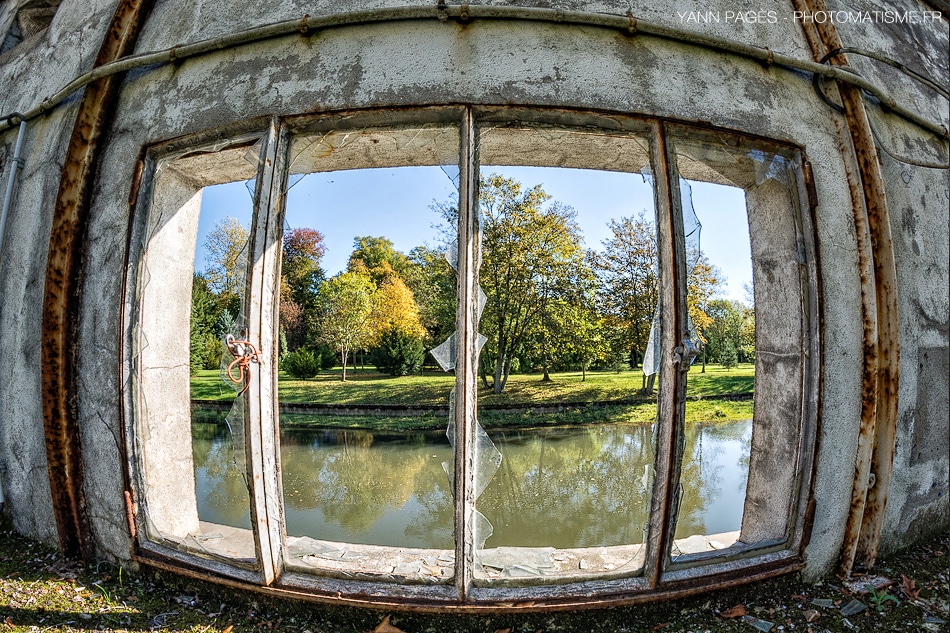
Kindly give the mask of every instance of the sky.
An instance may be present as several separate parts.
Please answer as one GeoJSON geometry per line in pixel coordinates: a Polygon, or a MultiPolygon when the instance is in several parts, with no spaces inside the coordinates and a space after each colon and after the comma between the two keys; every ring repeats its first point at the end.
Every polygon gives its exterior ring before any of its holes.
{"type": "MultiPolygon", "coordinates": [[[[393,241],[395,249],[407,253],[416,246],[438,244],[440,216],[430,208],[434,203],[449,201],[457,187],[439,167],[405,167],[343,171],[309,174],[293,184],[288,193],[285,228],[317,228],[324,236],[327,252],[321,264],[329,276],[345,269],[355,236],[384,236],[393,241]]],[[[608,220],[638,215],[642,209],[653,215],[653,188],[638,174],[562,168],[481,166],[481,174],[499,173],[518,180],[527,187],[539,184],[554,199],[575,209],[586,247],[600,250],[602,241],[610,236],[608,220]]],[[[691,181],[694,210],[702,223],[701,248],[726,279],[720,292],[724,298],[746,301],[745,284],[751,285],[751,258],[744,195],[740,188],[691,181]]],[[[207,187],[203,193],[195,270],[204,270],[203,244],[208,233],[223,217],[232,216],[249,226],[253,199],[243,182],[207,187]]]]}

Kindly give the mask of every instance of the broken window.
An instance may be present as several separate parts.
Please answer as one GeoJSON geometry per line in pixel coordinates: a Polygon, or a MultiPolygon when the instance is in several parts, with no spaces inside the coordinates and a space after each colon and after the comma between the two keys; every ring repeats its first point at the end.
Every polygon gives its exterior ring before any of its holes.
{"type": "Polygon", "coordinates": [[[711,555],[782,546],[794,538],[795,521],[801,510],[800,484],[808,467],[810,430],[807,410],[814,407],[803,390],[810,382],[809,367],[812,311],[807,262],[796,155],[781,150],[757,147],[735,137],[684,133],[672,142],[684,224],[690,334],[703,348],[689,372],[686,407],[687,421],[703,410],[715,372],[727,372],[732,380],[720,383],[722,408],[732,407],[753,413],[746,421],[728,427],[717,423],[721,408],[702,414],[709,422],[685,425],[678,441],[681,448],[675,538],[672,549],[673,563],[701,562],[711,555]],[[717,294],[708,292],[713,278],[728,282],[717,294]],[[717,509],[706,522],[696,519],[704,508],[717,509]],[[753,406],[742,406],[754,392],[753,406]],[[723,223],[732,226],[726,234],[721,231],[723,223]],[[734,509],[726,518],[719,509],[734,509]]]}
{"type": "Polygon", "coordinates": [[[152,164],[149,212],[137,226],[141,249],[134,275],[136,327],[129,342],[134,370],[132,392],[136,409],[133,451],[138,467],[140,523],[149,540],[180,552],[200,556],[248,571],[259,568],[251,517],[256,513],[251,502],[247,453],[250,439],[247,412],[248,392],[258,359],[248,329],[248,267],[253,209],[259,196],[260,138],[252,137],[195,148],[160,158],[152,164]],[[187,297],[190,301],[172,300],[168,298],[187,297]]]}
{"type": "Polygon", "coordinates": [[[317,127],[294,134],[289,144],[288,188],[285,195],[280,308],[281,375],[286,385],[280,416],[280,457],[286,529],[285,562],[287,570],[336,575],[356,574],[415,582],[443,583],[452,581],[455,551],[451,474],[442,466],[454,460],[445,430],[449,425],[449,403],[454,384],[452,363],[434,350],[449,340],[455,328],[456,281],[451,262],[455,230],[444,225],[450,205],[457,205],[459,127],[439,124],[388,128],[317,127]]]}
{"type": "Polygon", "coordinates": [[[129,276],[128,390],[130,453],[142,550],[255,582],[347,595],[363,593],[440,603],[588,595],[592,579],[608,593],[648,592],[677,581],[746,566],[798,560],[814,441],[817,341],[809,217],[802,210],[801,155],[793,148],[657,122],[590,114],[501,109],[441,108],[292,119],[261,132],[222,141],[184,141],[152,150],[143,180],[129,276]],[[232,262],[231,286],[203,258],[232,262]],[[236,237],[209,256],[213,230],[236,237]]]}
{"type": "Polygon", "coordinates": [[[658,267],[653,189],[640,173],[650,162],[649,141],[635,133],[606,134],[555,126],[529,126],[488,122],[479,129],[479,212],[481,235],[479,282],[487,300],[478,327],[486,339],[479,358],[479,391],[476,451],[476,582],[509,584],[636,574],[642,570],[651,504],[653,467],[652,428],[656,418],[655,400],[647,392],[642,363],[658,298],[658,267]]]}

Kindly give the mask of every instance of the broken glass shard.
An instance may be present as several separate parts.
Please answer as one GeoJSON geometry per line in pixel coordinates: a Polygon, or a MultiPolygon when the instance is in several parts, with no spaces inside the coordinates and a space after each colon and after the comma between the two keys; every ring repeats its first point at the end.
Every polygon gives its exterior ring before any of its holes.
{"type": "Polygon", "coordinates": [[[449,372],[454,371],[456,364],[456,336],[454,332],[448,339],[438,346],[429,352],[444,371],[449,372]]]}
{"type": "Polygon", "coordinates": [[[657,373],[659,369],[659,362],[661,357],[660,316],[660,310],[658,305],[652,320],[642,365],[642,370],[645,375],[649,376],[657,373]]]}
{"type": "Polygon", "coordinates": [[[841,615],[845,617],[851,616],[859,613],[863,611],[867,608],[863,603],[856,599],[853,599],[841,608],[840,611],[841,615]]]}
{"type": "Polygon", "coordinates": [[[458,267],[458,244],[457,240],[452,240],[447,246],[444,252],[444,256],[446,260],[457,273],[458,267]]]}
{"type": "Polygon", "coordinates": [[[484,310],[487,304],[488,298],[482,287],[479,284],[478,289],[478,305],[477,312],[476,321],[480,321],[484,310]]]}
{"type": "Polygon", "coordinates": [[[480,424],[476,420],[475,427],[475,498],[479,497],[484,491],[499,468],[502,461],[502,455],[480,424]]]}

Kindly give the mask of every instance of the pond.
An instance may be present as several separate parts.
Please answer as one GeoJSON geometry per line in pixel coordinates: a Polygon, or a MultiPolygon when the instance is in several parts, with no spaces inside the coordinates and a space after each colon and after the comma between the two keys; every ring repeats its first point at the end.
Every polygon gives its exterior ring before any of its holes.
{"type": "MultiPolygon", "coordinates": [[[[490,431],[489,435],[504,458],[477,500],[477,509],[491,524],[485,547],[514,546],[572,548],[642,543],[649,516],[653,455],[650,425],[614,425],[490,431]]],[[[449,476],[453,454],[444,433],[431,432],[383,433],[359,430],[299,429],[281,430],[281,466],[287,534],[349,543],[444,549],[453,548],[453,503],[449,476]]],[[[675,538],[740,530],[748,469],[752,421],[688,424],[682,472],[683,494],[675,538]]],[[[249,528],[248,496],[243,477],[232,462],[231,439],[226,427],[209,424],[194,424],[193,440],[199,516],[202,521],[249,528]]]]}

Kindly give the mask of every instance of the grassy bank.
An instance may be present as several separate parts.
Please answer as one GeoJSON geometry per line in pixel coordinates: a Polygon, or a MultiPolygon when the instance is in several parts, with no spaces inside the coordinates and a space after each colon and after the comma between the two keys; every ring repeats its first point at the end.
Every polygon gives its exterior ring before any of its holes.
{"type": "MultiPolygon", "coordinates": [[[[487,410],[479,412],[479,421],[485,429],[538,427],[598,424],[652,424],[656,417],[656,403],[645,403],[632,405],[611,405],[571,407],[563,411],[537,411],[529,409],[515,411],[487,410]]],[[[407,416],[389,415],[320,415],[293,413],[281,414],[280,423],[283,428],[319,428],[360,429],[380,431],[410,431],[443,430],[447,423],[447,415],[428,415],[407,416]]],[[[752,415],[752,401],[704,400],[687,402],[686,423],[709,422],[725,422],[750,419],[752,415]]],[[[226,411],[212,410],[193,407],[193,422],[223,424],[226,411]]]]}
{"type": "MultiPolygon", "coordinates": [[[[649,401],[628,403],[637,399],[642,380],[640,372],[589,372],[585,380],[580,372],[554,373],[550,382],[542,382],[537,375],[512,375],[503,393],[497,394],[483,387],[479,391],[479,404],[486,409],[479,416],[485,427],[540,426],[600,423],[652,423],[656,416],[656,403],[649,401]],[[627,400],[625,404],[569,406],[563,411],[533,410],[561,403],[608,403],[627,400]],[[492,407],[519,407],[518,411],[491,410],[492,407]]],[[[454,377],[444,373],[432,373],[394,378],[370,370],[349,370],[347,382],[339,381],[339,372],[327,372],[312,380],[294,380],[281,373],[278,385],[280,402],[285,403],[303,403],[357,405],[407,405],[446,408],[454,377]]],[[[743,365],[729,370],[716,366],[708,366],[705,374],[696,367],[690,372],[688,394],[691,400],[687,402],[687,422],[749,419],[752,415],[752,401],[716,397],[751,393],[754,382],[754,366],[743,365]]],[[[383,430],[434,429],[445,426],[445,415],[403,416],[347,416],[290,414],[282,416],[282,423],[297,426],[317,426],[341,428],[369,428],[383,430]]],[[[228,401],[235,394],[221,379],[217,371],[205,371],[192,378],[192,399],[228,401]]]]}

